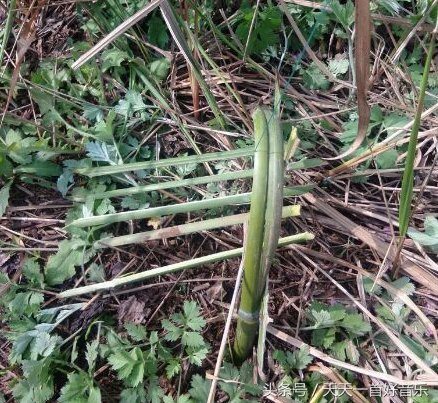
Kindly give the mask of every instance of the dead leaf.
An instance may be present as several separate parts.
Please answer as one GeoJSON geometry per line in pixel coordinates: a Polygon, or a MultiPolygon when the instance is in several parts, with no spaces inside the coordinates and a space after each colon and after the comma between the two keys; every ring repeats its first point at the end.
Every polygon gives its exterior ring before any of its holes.
{"type": "Polygon", "coordinates": [[[131,297],[121,303],[118,308],[118,320],[120,324],[125,323],[130,323],[139,324],[143,322],[145,318],[145,302],[139,301],[135,296],[131,296],[131,297]]]}
{"type": "Polygon", "coordinates": [[[217,282],[214,284],[206,291],[206,295],[209,303],[211,304],[214,300],[219,299],[219,298],[222,294],[223,290],[222,282],[217,282]]]}

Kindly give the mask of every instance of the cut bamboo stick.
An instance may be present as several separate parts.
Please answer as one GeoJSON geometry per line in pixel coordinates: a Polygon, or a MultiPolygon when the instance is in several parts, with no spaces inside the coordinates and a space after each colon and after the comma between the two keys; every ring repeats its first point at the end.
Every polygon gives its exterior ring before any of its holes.
{"type": "MultiPolygon", "coordinates": [[[[243,247],[217,253],[202,257],[184,261],[166,266],[138,273],[116,278],[112,280],[71,289],[62,292],[56,295],[59,299],[74,297],[95,292],[112,289],[137,282],[183,270],[193,269],[211,263],[241,256],[243,252],[243,247]]],[[[306,232],[279,239],[278,247],[281,247],[295,243],[308,241],[314,238],[313,234],[306,232]]]]}

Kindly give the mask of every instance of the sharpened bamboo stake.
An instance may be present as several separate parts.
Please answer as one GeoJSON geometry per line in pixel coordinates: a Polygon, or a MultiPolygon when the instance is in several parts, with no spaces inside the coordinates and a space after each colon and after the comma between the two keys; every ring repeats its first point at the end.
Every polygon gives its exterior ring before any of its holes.
{"type": "MultiPolygon", "coordinates": [[[[81,218],[73,221],[66,227],[88,227],[100,225],[107,225],[119,222],[124,222],[130,220],[137,220],[154,217],[176,214],[222,207],[237,204],[246,204],[250,202],[252,193],[244,193],[233,195],[178,204],[157,207],[117,213],[81,218]]],[[[288,197],[302,194],[301,188],[295,189],[293,187],[284,189],[284,196],[288,197]]]]}
{"type": "MultiPolygon", "coordinates": [[[[139,273],[124,276],[100,283],[89,285],[68,290],[62,292],[56,295],[60,299],[73,297],[105,290],[109,290],[126,285],[175,272],[199,267],[208,264],[240,256],[243,252],[243,247],[217,253],[202,257],[173,264],[139,273]]],[[[314,238],[313,234],[306,232],[286,237],[279,240],[280,247],[295,243],[308,241],[314,238]]]]}
{"type": "Polygon", "coordinates": [[[254,147],[246,147],[229,151],[225,151],[180,157],[171,158],[159,160],[137,162],[117,165],[85,168],[80,168],[75,170],[74,172],[85,176],[92,177],[117,174],[127,172],[167,167],[172,166],[178,166],[190,164],[194,164],[212,161],[216,161],[252,156],[254,152],[254,147]]]}
{"type": "MultiPolygon", "coordinates": [[[[115,237],[102,239],[96,242],[93,247],[100,248],[120,246],[137,243],[143,243],[151,240],[164,239],[186,235],[196,232],[210,230],[244,223],[250,215],[247,213],[240,214],[222,217],[174,226],[155,230],[115,237]]],[[[286,218],[300,215],[300,206],[296,205],[291,206],[286,206],[282,208],[282,218],[286,218]]]]}

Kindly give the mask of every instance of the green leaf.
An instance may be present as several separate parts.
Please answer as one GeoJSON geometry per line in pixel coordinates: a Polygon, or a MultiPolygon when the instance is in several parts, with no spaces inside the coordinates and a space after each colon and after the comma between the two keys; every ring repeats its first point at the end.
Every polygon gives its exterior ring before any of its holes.
{"type": "Polygon", "coordinates": [[[115,108],[115,112],[127,116],[133,113],[139,112],[145,110],[147,106],[144,104],[142,95],[138,92],[133,90],[128,90],[124,98],[125,99],[120,100],[115,108]]]}
{"type": "Polygon", "coordinates": [[[331,317],[329,312],[324,310],[318,311],[312,310],[311,313],[315,321],[315,326],[318,327],[322,327],[333,324],[334,321],[331,317]]]}
{"type": "Polygon", "coordinates": [[[24,403],[44,403],[51,399],[54,393],[54,386],[51,365],[51,361],[47,359],[37,361],[35,360],[22,362],[23,378],[12,388],[13,395],[17,402],[24,403]]]}
{"type": "Polygon", "coordinates": [[[62,340],[59,336],[53,334],[53,336],[46,332],[37,331],[36,336],[31,346],[30,352],[30,356],[32,360],[36,360],[40,356],[47,357],[51,355],[55,350],[58,346],[62,340]]]}
{"type": "Polygon", "coordinates": [[[166,374],[168,379],[170,379],[174,376],[181,372],[181,366],[180,359],[174,358],[173,358],[167,363],[166,368],[166,374]]]}
{"type": "Polygon", "coordinates": [[[138,386],[144,380],[145,366],[145,360],[142,352],[140,348],[136,347],[129,352],[122,350],[116,351],[108,357],[108,361],[112,367],[117,373],[119,379],[124,381],[128,385],[132,387],[138,386]]]}
{"type": "Polygon", "coordinates": [[[410,120],[407,116],[401,115],[397,113],[391,113],[387,115],[386,115],[383,120],[383,125],[388,135],[391,135],[402,128],[403,127],[408,123],[410,122],[410,120]]]}
{"type": "Polygon", "coordinates": [[[60,166],[50,161],[36,160],[29,164],[21,166],[15,169],[15,173],[25,173],[37,175],[43,177],[47,177],[58,176],[62,174],[62,170],[60,166]]]}
{"type": "Polygon", "coordinates": [[[150,18],[148,25],[148,38],[151,43],[161,48],[165,48],[169,41],[169,37],[166,25],[162,19],[155,14],[150,18]]]}
{"type": "Polygon", "coordinates": [[[28,316],[37,312],[44,301],[44,295],[41,293],[33,291],[29,291],[25,292],[21,292],[16,294],[14,298],[9,304],[9,309],[13,315],[18,317],[24,315],[28,315],[28,316]]]}
{"type": "Polygon", "coordinates": [[[412,295],[415,291],[415,286],[408,277],[401,277],[391,283],[392,286],[402,291],[408,295],[412,295]]]}
{"type": "Polygon", "coordinates": [[[252,31],[250,36],[249,36],[254,15],[255,8],[247,8],[241,9],[242,20],[238,25],[236,29],[236,34],[244,46],[248,42],[248,46],[247,50],[248,54],[259,54],[265,51],[270,46],[278,44],[278,35],[281,25],[281,13],[277,6],[266,6],[265,8],[258,11],[252,31]]]}
{"type": "Polygon", "coordinates": [[[204,344],[204,340],[201,334],[197,332],[189,331],[185,331],[182,336],[181,339],[182,344],[189,347],[196,347],[203,346],[204,344]]]}
{"type": "Polygon", "coordinates": [[[10,190],[12,182],[13,181],[8,181],[2,188],[0,191],[0,217],[4,217],[3,216],[9,203],[10,190]]]}
{"type": "Polygon", "coordinates": [[[371,327],[369,323],[364,321],[361,314],[347,314],[340,324],[343,328],[347,330],[350,334],[358,336],[362,336],[371,331],[371,327]]]}
{"type": "Polygon", "coordinates": [[[84,250],[85,242],[79,239],[73,239],[71,240],[64,240],[59,243],[59,249],[57,253],[49,257],[45,270],[45,276],[47,284],[52,285],[60,284],[74,276],[76,272],[75,267],[86,263],[92,256],[84,250]]]}
{"type": "Polygon", "coordinates": [[[101,394],[100,389],[93,384],[93,380],[85,373],[82,372],[78,373],[72,373],[68,374],[67,379],[67,383],[62,387],[60,397],[58,401],[61,403],[101,403],[101,394]]]}
{"type": "Polygon", "coordinates": [[[36,258],[26,258],[26,259],[23,265],[23,274],[27,281],[34,286],[41,288],[44,288],[44,277],[42,271],[41,273],[41,268],[36,258]]]}
{"type": "Polygon", "coordinates": [[[342,25],[345,30],[354,22],[355,15],[354,10],[354,5],[351,0],[348,0],[345,4],[341,4],[338,0],[327,0],[327,5],[331,8],[333,13],[336,17],[337,21],[342,25]]]}
{"type": "Polygon", "coordinates": [[[108,49],[103,52],[101,60],[102,60],[102,71],[104,72],[111,68],[112,67],[120,67],[123,62],[129,59],[129,55],[127,53],[116,48],[112,48],[114,49],[108,49]]]}
{"type": "Polygon", "coordinates": [[[186,350],[188,361],[192,364],[199,366],[202,366],[203,361],[205,360],[209,351],[205,344],[204,345],[197,348],[187,348],[186,350]]]}
{"type": "Polygon", "coordinates": [[[170,61],[166,58],[161,58],[159,59],[154,61],[148,65],[149,70],[152,75],[159,81],[163,80],[168,76],[170,68],[170,61]]]}
{"type": "Polygon", "coordinates": [[[337,77],[342,76],[349,71],[349,63],[348,59],[344,58],[336,58],[334,59],[329,60],[328,65],[328,69],[337,77]]]}
{"type": "Polygon", "coordinates": [[[146,397],[146,393],[145,389],[143,385],[139,385],[138,387],[125,389],[121,392],[120,401],[120,403],[145,403],[147,402],[146,397]]]}
{"type": "Polygon", "coordinates": [[[199,375],[195,374],[192,378],[190,386],[191,386],[189,393],[193,400],[197,403],[205,403],[208,399],[210,389],[211,385],[211,381],[203,378],[199,375]]]}
{"type": "Polygon", "coordinates": [[[313,61],[307,69],[303,70],[303,77],[302,75],[304,85],[308,88],[312,90],[326,90],[330,87],[330,82],[321,71],[317,65],[313,61]]]}
{"type": "Polygon", "coordinates": [[[374,280],[370,278],[366,277],[364,277],[363,280],[364,289],[367,293],[377,295],[381,295],[382,291],[382,287],[380,285],[376,284],[374,284],[374,280]]]}
{"type": "Polygon", "coordinates": [[[181,328],[177,326],[169,320],[166,319],[161,321],[161,325],[163,329],[167,331],[167,334],[164,336],[165,340],[171,341],[175,341],[179,340],[182,336],[184,332],[181,328]]]}
{"type": "Polygon", "coordinates": [[[128,334],[133,340],[138,342],[147,340],[147,334],[145,326],[132,323],[125,323],[125,328],[128,334]]]}
{"type": "Polygon", "coordinates": [[[102,266],[95,263],[92,263],[89,267],[87,273],[87,277],[90,282],[98,283],[101,282],[105,281],[105,271],[103,267],[102,266]]]}
{"type": "Polygon", "coordinates": [[[337,358],[338,360],[345,361],[346,359],[346,354],[347,342],[346,340],[338,342],[335,343],[334,342],[330,348],[330,349],[333,353],[336,359],[337,358]]]}
{"type": "Polygon", "coordinates": [[[303,347],[293,352],[285,352],[277,350],[274,353],[273,357],[278,361],[285,371],[287,373],[298,370],[302,370],[308,366],[312,361],[313,357],[309,355],[309,346],[303,346],[303,347]]]}
{"type": "Polygon", "coordinates": [[[420,232],[410,227],[407,232],[410,238],[422,245],[430,249],[434,253],[438,253],[438,221],[435,217],[431,216],[427,216],[424,222],[424,226],[425,232],[420,232]]]}
{"type": "Polygon", "coordinates": [[[115,147],[111,145],[107,145],[106,143],[94,141],[90,141],[85,147],[87,152],[87,157],[92,159],[94,161],[102,162],[106,162],[110,164],[117,164],[118,159],[117,156],[117,151],[115,147]]]}
{"type": "Polygon", "coordinates": [[[88,371],[90,375],[91,375],[94,370],[95,365],[98,355],[98,350],[99,344],[98,340],[94,340],[90,343],[87,343],[86,348],[86,355],[85,353],[87,363],[88,365],[88,371]]]}
{"type": "Polygon", "coordinates": [[[359,361],[360,355],[358,350],[356,346],[352,340],[348,340],[346,343],[346,349],[345,349],[347,356],[349,359],[353,364],[357,364],[359,361]]]}
{"type": "Polygon", "coordinates": [[[378,167],[378,168],[383,169],[393,168],[396,166],[396,162],[399,154],[398,153],[395,149],[390,149],[376,156],[376,163],[378,167]]]}
{"type": "Polygon", "coordinates": [[[247,393],[253,396],[259,396],[263,390],[257,384],[253,384],[252,376],[253,372],[253,366],[247,361],[241,365],[240,371],[230,363],[224,362],[224,365],[220,372],[220,377],[225,380],[230,380],[235,382],[229,382],[219,381],[219,387],[229,396],[229,402],[251,402],[253,401],[243,400],[247,393]]]}

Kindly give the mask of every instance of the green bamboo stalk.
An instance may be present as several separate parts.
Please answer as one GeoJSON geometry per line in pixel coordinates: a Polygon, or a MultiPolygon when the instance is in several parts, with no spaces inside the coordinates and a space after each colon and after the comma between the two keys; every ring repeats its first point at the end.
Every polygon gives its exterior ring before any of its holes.
{"type": "MultiPolygon", "coordinates": [[[[154,230],[133,234],[102,239],[94,243],[94,248],[100,248],[120,246],[137,243],[143,243],[147,241],[159,239],[164,239],[181,236],[197,232],[215,229],[245,223],[249,216],[248,212],[247,213],[239,214],[190,223],[154,230]]],[[[300,206],[296,205],[291,206],[286,206],[281,209],[282,214],[282,218],[286,218],[290,217],[299,216],[300,212],[300,206]]]]}
{"type": "Polygon", "coordinates": [[[247,238],[245,241],[245,251],[243,259],[244,275],[242,283],[241,300],[239,310],[239,315],[233,349],[233,357],[236,362],[241,362],[253,344],[258,325],[260,304],[260,297],[258,293],[260,278],[260,271],[262,248],[264,235],[265,215],[267,202],[268,186],[269,154],[269,131],[268,124],[265,113],[262,109],[257,109],[253,115],[255,143],[260,147],[259,152],[255,154],[254,167],[253,192],[257,191],[257,196],[252,201],[250,208],[250,213],[247,232],[247,238]]]}
{"type": "MultiPolygon", "coordinates": [[[[265,172],[269,178],[267,186],[267,197],[265,209],[261,214],[263,240],[258,247],[260,252],[258,265],[244,266],[244,277],[235,340],[233,350],[233,357],[236,362],[241,362],[246,359],[254,344],[259,324],[260,308],[265,289],[268,276],[268,272],[277,248],[281,225],[284,173],[283,154],[283,139],[279,120],[273,112],[263,111],[269,132],[269,160],[267,172],[265,172]]],[[[253,206],[251,203],[251,215],[253,206]]]]}
{"type": "Polygon", "coordinates": [[[434,53],[437,29],[436,27],[432,33],[427,54],[427,57],[423,72],[416,111],[409,142],[408,149],[402,183],[400,198],[399,219],[399,227],[400,235],[403,239],[406,235],[411,215],[411,207],[413,196],[414,159],[415,160],[417,142],[421,121],[421,116],[424,106],[424,101],[432,59],[434,53]]]}
{"type": "MultiPolygon", "coordinates": [[[[190,178],[164,182],[114,190],[97,193],[93,193],[93,198],[97,200],[100,199],[116,197],[123,197],[148,192],[167,189],[171,189],[181,187],[187,187],[209,183],[248,178],[253,176],[253,169],[238,171],[200,177],[190,178]]],[[[86,200],[87,196],[76,195],[74,193],[70,199],[76,202],[83,202],[86,200]]]]}
{"type": "MultiPolygon", "coordinates": [[[[166,266],[139,273],[128,275],[104,282],[71,289],[61,292],[56,296],[61,299],[66,298],[75,297],[86,294],[100,291],[109,290],[122,286],[183,270],[186,270],[203,266],[207,264],[241,256],[243,252],[243,247],[217,253],[202,257],[184,261],[166,266]]],[[[308,241],[313,239],[314,235],[307,232],[302,233],[280,239],[278,244],[280,247],[295,243],[308,241]]]]}
{"type": "MultiPolygon", "coordinates": [[[[89,227],[99,225],[105,225],[132,220],[137,220],[154,217],[183,213],[208,209],[219,208],[230,205],[237,204],[246,204],[250,202],[251,198],[251,193],[244,193],[235,195],[225,196],[212,199],[207,199],[173,205],[163,206],[145,209],[103,215],[77,219],[70,223],[67,227],[71,226],[78,227],[89,227]]],[[[284,197],[290,197],[302,194],[301,189],[295,189],[293,187],[284,189],[284,197]]]]}
{"type": "Polygon", "coordinates": [[[254,147],[246,147],[233,150],[210,153],[199,155],[184,156],[159,160],[138,162],[112,166],[108,166],[85,168],[76,169],[75,173],[90,177],[95,177],[122,173],[139,170],[160,168],[172,166],[206,162],[211,161],[217,161],[252,156],[254,152],[254,147]]]}

